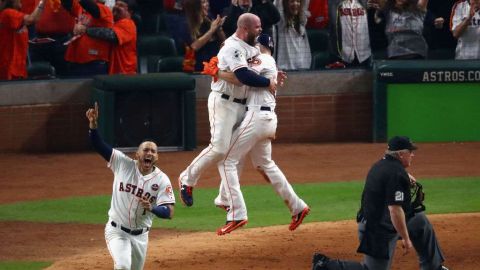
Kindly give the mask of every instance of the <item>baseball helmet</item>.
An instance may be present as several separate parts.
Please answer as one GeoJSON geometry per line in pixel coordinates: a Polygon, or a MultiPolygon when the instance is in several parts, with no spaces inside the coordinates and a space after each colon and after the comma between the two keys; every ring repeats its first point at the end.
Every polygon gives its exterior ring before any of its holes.
{"type": "Polygon", "coordinates": [[[266,47],[270,49],[272,54],[274,53],[274,43],[272,37],[267,34],[261,33],[257,38],[257,42],[266,47]]]}

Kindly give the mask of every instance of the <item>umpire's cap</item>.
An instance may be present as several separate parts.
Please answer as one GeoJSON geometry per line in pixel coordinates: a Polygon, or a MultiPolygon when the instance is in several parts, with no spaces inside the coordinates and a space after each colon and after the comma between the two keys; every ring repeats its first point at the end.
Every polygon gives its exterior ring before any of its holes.
{"type": "Polygon", "coordinates": [[[395,136],[390,139],[388,143],[388,150],[392,151],[409,150],[415,150],[419,148],[407,137],[405,136],[395,136]]]}
{"type": "Polygon", "coordinates": [[[266,47],[270,49],[272,54],[273,54],[274,50],[274,43],[272,37],[267,34],[261,33],[257,38],[257,42],[266,47]]]}

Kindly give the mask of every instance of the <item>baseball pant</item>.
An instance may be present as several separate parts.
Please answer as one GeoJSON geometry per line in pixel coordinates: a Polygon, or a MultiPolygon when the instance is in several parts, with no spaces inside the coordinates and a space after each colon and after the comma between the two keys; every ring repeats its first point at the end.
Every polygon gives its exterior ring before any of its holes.
{"type": "Polygon", "coordinates": [[[195,186],[203,171],[207,168],[214,164],[216,164],[223,158],[224,158],[229,148],[234,128],[236,128],[242,120],[245,113],[245,107],[243,104],[232,102],[233,96],[228,100],[221,97],[221,93],[214,91],[212,91],[209,96],[208,101],[208,106],[210,127],[211,139],[209,146],[204,149],[180,175],[181,182],[189,186],[195,186]]]}
{"type": "Polygon", "coordinates": [[[112,227],[110,219],[105,228],[105,237],[108,249],[114,262],[114,270],[139,270],[143,269],[144,263],[145,261],[148,243],[148,232],[138,235],[132,235],[125,232],[118,227],[112,227]]]}
{"type": "MultiPolygon", "coordinates": [[[[419,212],[407,222],[407,228],[412,242],[418,256],[420,268],[422,270],[439,270],[444,260],[443,254],[438,243],[433,227],[426,216],[424,212],[419,212]]],[[[381,259],[366,255],[364,257],[364,262],[360,263],[351,261],[334,260],[330,260],[327,265],[327,270],[361,270],[365,269],[372,270],[386,270],[390,269],[395,249],[399,236],[397,235],[389,240],[388,244],[389,248],[390,259],[381,259]]],[[[358,225],[359,238],[361,239],[365,231],[365,223],[360,222],[358,225]]]]}
{"type": "Polygon", "coordinates": [[[292,216],[297,214],[303,210],[306,206],[305,202],[298,197],[282,172],[272,159],[271,154],[272,150],[271,141],[275,136],[277,124],[277,115],[272,111],[261,111],[259,106],[248,106],[248,110],[240,126],[234,133],[232,140],[231,146],[223,163],[220,163],[219,170],[222,180],[223,189],[227,195],[220,194],[219,198],[224,197],[228,198],[228,203],[230,210],[227,215],[227,221],[247,219],[247,211],[245,202],[240,188],[239,175],[239,170],[242,166],[244,157],[250,152],[250,157],[254,166],[265,178],[273,187],[277,193],[287,204],[290,210],[292,216]]]}

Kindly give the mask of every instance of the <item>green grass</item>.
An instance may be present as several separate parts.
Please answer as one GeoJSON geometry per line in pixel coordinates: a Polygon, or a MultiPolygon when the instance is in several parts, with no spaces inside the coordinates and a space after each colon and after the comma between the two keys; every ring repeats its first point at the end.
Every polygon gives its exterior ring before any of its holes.
{"type": "MultiPolygon", "coordinates": [[[[76,197],[62,199],[16,203],[0,205],[0,220],[4,221],[8,220],[42,222],[104,224],[107,219],[107,213],[110,203],[110,195],[102,196],[76,197]]],[[[360,197],[363,186],[363,181],[316,183],[294,185],[295,192],[311,206],[312,210],[306,222],[354,219],[359,206],[360,197]]],[[[427,213],[441,213],[480,212],[480,176],[471,178],[456,178],[420,180],[426,193],[426,201],[427,213]]],[[[195,190],[195,203],[193,207],[187,208],[178,203],[175,209],[175,216],[173,220],[165,220],[155,219],[154,227],[196,231],[212,231],[225,222],[225,213],[220,209],[213,207],[213,200],[218,192],[218,188],[203,189],[199,188],[195,190]]],[[[275,193],[269,185],[242,187],[248,209],[249,227],[254,227],[286,224],[290,223],[290,215],[282,200],[275,193]]]]}
{"type": "Polygon", "coordinates": [[[51,265],[51,263],[49,262],[37,262],[17,261],[0,261],[0,269],[3,270],[38,270],[43,269],[51,265]]]}
{"type": "MultiPolygon", "coordinates": [[[[16,203],[0,205],[0,220],[66,223],[104,224],[107,219],[107,213],[110,203],[110,194],[101,196],[75,197],[62,199],[16,203]]],[[[305,222],[342,220],[355,218],[363,186],[363,181],[353,181],[349,182],[315,183],[293,185],[296,192],[302,198],[311,206],[312,210],[305,222]]],[[[420,180],[426,193],[426,201],[427,213],[443,213],[480,212],[480,176],[471,178],[456,178],[420,180]]],[[[195,203],[193,207],[187,208],[178,203],[175,209],[175,219],[166,221],[155,218],[154,227],[196,231],[200,230],[212,231],[225,222],[225,213],[220,209],[213,207],[213,199],[218,192],[218,188],[202,189],[195,189],[195,203]]],[[[289,223],[290,219],[288,209],[270,186],[265,185],[259,186],[246,186],[242,188],[248,208],[249,222],[248,227],[270,226],[289,223]]],[[[52,264],[47,262],[0,261],[0,270],[36,270],[44,268],[52,264]]]]}

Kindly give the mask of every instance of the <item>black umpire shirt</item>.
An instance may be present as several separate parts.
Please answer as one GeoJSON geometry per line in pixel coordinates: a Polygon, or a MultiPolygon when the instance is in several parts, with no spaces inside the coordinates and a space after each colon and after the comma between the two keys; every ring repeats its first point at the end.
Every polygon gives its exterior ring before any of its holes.
{"type": "Polygon", "coordinates": [[[367,221],[367,229],[372,229],[379,233],[390,234],[396,232],[392,224],[388,207],[390,205],[401,205],[407,218],[411,216],[411,205],[410,182],[408,174],[399,160],[389,155],[385,155],[385,157],[373,165],[368,174],[362,195],[362,199],[361,206],[363,218],[367,221]]]}
{"type": "Polygon", "coordinates": [[[399,205],[403,208],[407,220],[411,215],[411,205],[410,182],[408,174],[399,160],[389,155],[385,155],[385,157],[374,164],[368,173],[362,195],[361,208],[359,212],[359,217],[366,223],[365,230],[361,238],[360,245],[357,251],[378,258],[389,259],[389,242],[398,235],[391,221],[388,205],[399,205]]]}

